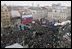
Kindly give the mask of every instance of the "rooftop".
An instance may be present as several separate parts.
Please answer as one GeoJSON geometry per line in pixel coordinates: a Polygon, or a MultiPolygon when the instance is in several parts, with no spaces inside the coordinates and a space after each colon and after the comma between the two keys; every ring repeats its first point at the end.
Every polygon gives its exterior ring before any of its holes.
{"type": "Polygon", "coordinates": [[[16,10],[12,10],[11,13],[12,17],[20,17],[20,13],[16,10]]]}

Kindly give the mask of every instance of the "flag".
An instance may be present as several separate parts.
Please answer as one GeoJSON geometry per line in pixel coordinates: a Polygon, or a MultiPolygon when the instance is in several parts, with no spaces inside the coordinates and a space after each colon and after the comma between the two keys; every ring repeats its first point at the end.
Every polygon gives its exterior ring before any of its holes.
{"type": "Polygon", "coordinates": [[[26,15],[28,16],[24,15],[26,16],[22,16],[22,24],[27,24],[31,23],[33,18],[32,19],[32,15],[26,15]]]}

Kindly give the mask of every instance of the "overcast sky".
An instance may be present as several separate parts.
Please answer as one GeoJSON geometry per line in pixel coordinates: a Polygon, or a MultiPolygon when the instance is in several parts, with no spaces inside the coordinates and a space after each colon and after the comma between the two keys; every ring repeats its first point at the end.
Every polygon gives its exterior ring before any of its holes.
{"type": "Polygon", "coordinates": [[[18,6],[16,5],[25,6],[32,6],[32,3],[34,3],[33,6],[37,6],[39,4],[41,6],[51,6],[52,4],[56,4],[61,3],[62,6],[71,6],[71,1],[1,1],[1,5],[5,4],[8,5],[13,5],[18,6]]]}

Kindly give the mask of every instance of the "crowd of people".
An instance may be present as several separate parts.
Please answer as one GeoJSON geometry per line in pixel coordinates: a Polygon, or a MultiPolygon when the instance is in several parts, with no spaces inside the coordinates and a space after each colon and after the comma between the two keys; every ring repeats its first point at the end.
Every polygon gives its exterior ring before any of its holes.
{"type": "Polygon", "coordinates": [[[60,46],[58,42],[59,40],[60,42],[60,38],[58,38],[59,33],[58,28],[53,29],[48,27],[52,27],[53,26],[45,27],[41,26],[41,22],[37,20],[33,25],[31,22],[31,28],[27,30],[22,30],[24,31],[20,30],[22,31],[18,30],[20,31],[14,31],[14,29],[13,28],[9,28],[5,29],[4,33],[5,31],[5,34],[2,34],[1,39],[1,47],[4,48],[6,48],[4,47],[12,44],[15,43],[21,43],[23,47],[23,44],[26,45],[28,45],[28,48],[58,48],[56,47],[62,48],[58,46],[60,46]],[[24,41],[24,43],[22,43],[22,42],[24,41]],[[34,34],[34,32],[35,32],[35,33],[34,34]]]}
{"type": "Polygon", "coordinates": [[[24,35],[24,32],[19,31],[15,31],[15,32],[10,28],[7,29],[9,30],[5,29],[6,31],[5,30],[3,35],[2,33],[1,39],[2,43],[1,41],[1,47],[5,48],[3,47],[8,46],[14,43],[15,43],[19,42],[18,43],[22,42],[22,39],[24,35]]]}
{"type": "Polygon", "coordinates": [[[28,44],[29,48],[32,48],[30,47],[35,48],[52,48],[57,46],[57,41],[59,40],[56,36],[58,33],[56,29],[55,32],[54,32],[48,28],[43,27],[39,24],[39,20],[38,22],[37,20],[38,23],[34,24],[32,24],[32,29],[34,29],[35,33],[36,31],[35,36],[32,37],[28,32],[28,36],[27,34],[25,40],[27,41],[24,43],[28,44]],[[31,37],[28,37],[29,36],[31,37]]]}

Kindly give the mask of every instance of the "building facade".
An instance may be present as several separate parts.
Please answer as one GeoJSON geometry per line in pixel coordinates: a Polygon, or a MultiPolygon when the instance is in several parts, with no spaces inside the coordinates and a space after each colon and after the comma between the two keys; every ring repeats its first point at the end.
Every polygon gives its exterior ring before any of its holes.
{"type": "Polygon", "coordinates": [[[58,5],[54,5],[52,6],[52,10],[50,11],[48,11],[48,15],[47,19],[50,21],[54,20],[53,19],[58,21],[59,19],[60,22],[65,21],[68,16],[70,16],[70,12],[71,13],[69,8],[68,10],[68,8],[64,6],[60,6],[60,4],[58,5]]]}
{"type": "Polygon", "coordinates": [[[0,26],[4,27],[7,27],[11,25],[11,14],[6,5],[2,6],[1,7],[1,21],[2,25],[0,26]]]}
{"type": "Polygon", "coordinates": [[[36,20],[38,19],[39,20],[42,18],[47,17],[47,9],[44,7],[32,7],[30,8],[32,12],[33,19],[36,20]]]}
{"type": "Polygon", "coordinates": [[[19,12],[20,11],[15,10],[11,10],[11,21],[13,26],[17,25],[21,23],[21,16],[19,12]]]}

